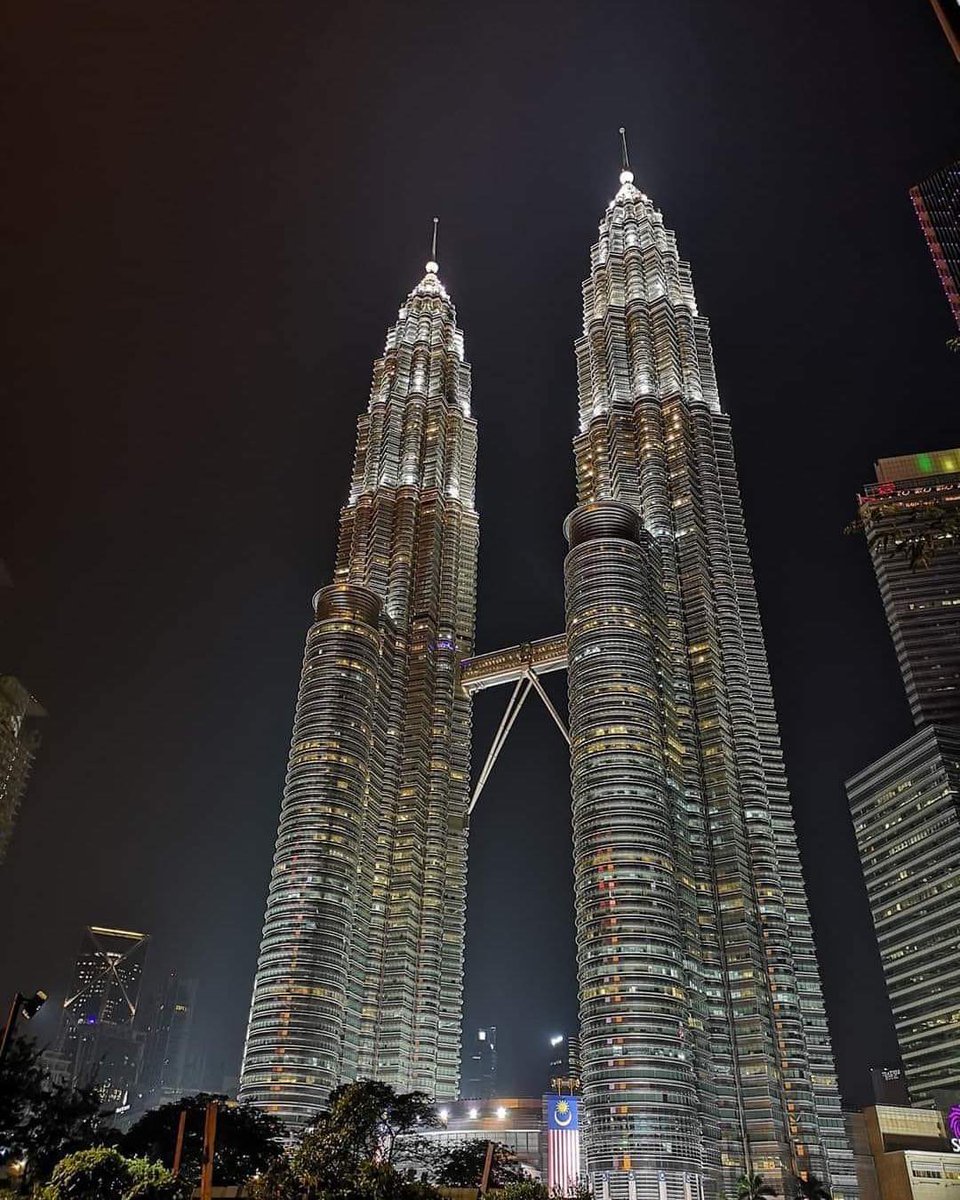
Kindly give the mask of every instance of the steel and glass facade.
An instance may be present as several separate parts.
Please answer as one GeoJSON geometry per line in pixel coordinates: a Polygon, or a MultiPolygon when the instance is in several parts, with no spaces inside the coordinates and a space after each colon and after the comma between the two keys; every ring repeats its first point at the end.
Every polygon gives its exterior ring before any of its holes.
{"type": "Polygon", "coordinates": [[[368,408],[360,417],[350,498],[342,511],[334,581],[314,597],[315,621],[308,632],[287,775],[242,1069],[240,1094],[297,1127],[311,1118],[338,1082],[365,1076],[451,1100],[458,1092],[465,908],[471,702],[458,681],[458,661],[473,650],[478,522],[475,506],[476,424],[470,412],[470,371],[452,303],[432,261],[388,332],[384,354],[375,364],[368,408]]]}
{"type": "Polygon", "coordinates": [[[955,953],[960,939],[960,729],[929,726],[846,782],[860,856],[909,1091],[913,1102],[931,1102],[938,1089],[960,1089],[960,970],[955,953]]]}
{"type": "Polygon", "coordinates": [[[959,539],[951,524],[960,504],[960,448],[879,459],[876,465],[877,483],[866,485],[859,499],[859,509],[915,725],[960,722],[960,553],[956,548],[959,539]],[[920,564],[912,562],[908,543],[920,535],[932,538],[927,562],[920,564]]]}
{"type": "Polygon", "coordinates": [[[812,1172],[829,1181],[836,1197],[855,1195],[855,1173],[844,1131],[738,487],[729,419],[720,406],[707,321],[698,311],[689,270],[659,212],[626,171],[600,225],[583,291],[583,334],[577,343],[580,429],[574,443],[579,503],[565,525],[570,548],[565,566],[578,969],[586,1161],[593,1190],[614,1200],[688,1200],[735,1190],[735,1179],[747,1169],[764,1174],[780,1194],[790,1194],[792,1174],[812,1172]]]}
{"type": "Polygon", "coordinates": [[[38,719],[46,715],[43,709],[18,680],[11,676],[1,676],[0,681],[0,864],[4,860],[40,741],[38,719]]]}
{"type": "Polygon", "coordinates": [[[936,172],[910,189],[910,196],[939,278],[955,321],[960,329],[960,160],[936,172]]]}

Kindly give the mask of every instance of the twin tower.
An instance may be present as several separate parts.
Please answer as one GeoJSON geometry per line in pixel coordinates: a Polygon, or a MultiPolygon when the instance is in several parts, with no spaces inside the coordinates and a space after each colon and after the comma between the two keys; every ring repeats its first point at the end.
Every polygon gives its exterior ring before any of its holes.
{"type": "MultiPolygon", "coordinates": [[[[578,505],[566,521],[566,636],[551,640],[568,667],[574,876],[586,1171],[595,1195],[613,1200],[701,1200],[733,1193],[743,1172],[762,1173],[781,1195],[793,1194],[792,1175],[817,1174],[839,1198],[856,1196],[853,1160],[846,1142],[739,493],[729,419],[720,407],[707,320],[698,313],[689,269],[661,215],[626,170],[601,222],[583,291],[583,332],[576,344],[580,431],[574,440],[578,505]]],[[[334,582],[318,592],[307,641],[242,1071],[241,1096],[299,1127],[315,1114],[337,1083],[366,1076],[449,1101],[458,1095],[469,814],[471,694],[466,682],[474,640],[478,521],[474,499],[478,428],[470,407],[471,375],[453,305],[431,261],[389,332],[358,432],[350,497],[342,511],[334,582]]]]}

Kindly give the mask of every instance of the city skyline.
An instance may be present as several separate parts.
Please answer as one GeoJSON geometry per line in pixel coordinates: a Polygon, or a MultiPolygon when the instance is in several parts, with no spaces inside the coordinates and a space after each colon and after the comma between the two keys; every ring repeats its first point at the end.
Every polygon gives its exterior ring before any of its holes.
{"type": "MultiPolygon", "coordinates": [[[[845,978],[843,941],[865,929],[839,780],[909,729],[893,660],[879,614],[866,615],[872,582],[858,546],[838,533],[850,516],[849,489],[877,456],[907,445],[948,444],[943,399],[956,376],[956,360],[939,357],[950,323],[906,197],[906,186],[947,155],[954,76],[937,66],[941,37],[928,13],[894,15],[882,6],[872,14],[873,61],[856,63],[865,96],[895,62],[904,68],[903,125],[830,75],[822,108],[794,114],[809,96],[787,63],[782,104],[750,125],[751,100],[719,58],[719,109],[704,104],[704,77],[682,88],[641,47],[613,56],[611,92],[552,114],[549,87],[529,115],[541,145],[502,121],[504,167],[481,134],[477,116],[424,107],[417,82],[395,112],[376,107],[387,192],[368,182],[374,147],[327,143],[305,114],[280,169],[250,173],[251,157],[269,163],[274,126],[243,109],[239,59],[224,64],[224,105],[194,129],[179,108],[166,125],[196,138],[206,171],[213,129],[228,187],[205,204],[206,175],[158,192],[140,145],[154,149],[165,180],[178,179],[176,149],[148,108],[143,142],[128,141],[124,104],[101,123],[69,117],[70,73],[53,86],[77,149],[57,139],[48,177],[67,183],[94,124],[119,151],[104,157],[122,233],[108,226],[98,181],[51,233],[50,252],[87,310],[111,315],[94,328],[80,310],[47,311],[40,281],[21,300],[14,396],[53,406],[21,410],[15,481],[25,525],[3,550],[19,590],[3,593],[7,664],[54,715],[0,886],[17,911],[30,895],[44,949],[13,928],[2,976],[12,986],[42,985],[71,952],[76,922],[112,916],[186,950],[190,975],[215,954],[224,967],[213,987],[209,1036],[237,1053],[265,886],[261,845],[271,837],[292,699],[288,665],[302,643],[303,599],[317,588],[350,458],[357,388],[395,296],[415,273],[424,215],[448,212],[449,285],[461,306],[483,391],[475,398],[490,448],[478,479],[487,535],[481,562],[481,647],[509,644],[562,621],[552,589],[563,550],[558,523],[569,510],[570,358],[580,257],[602,195],[611,126],[627,123],[648,185],[681,230],[715,327],[722,376],[737,429],[741,478],[801,828],[832,1013],[841,1027],[846,1090],[856,1092],[865,1062],[889,1058],[888,1032],[865,1008],[880,971],[854,946],[856,983],[845,978]],[[639,59],[663,100],[663,118],[651,123],[629,95],[639,59]],[[399,145],[418,119],[431,136],[399,145]],[[129,270],[143,305],[125,307],[129,270]],[[249,126],[249,147],[228,136],[239,121],[249,126]],[[903,436],[903,396],[919,432],[903,436]],[[843,131],[826,119],[831,101],[846,116],[843,131]],[[279,178],[298,182],[278,200],[271,190],[279,178]],[[70,889],[69,915],[49,878],[70,889]],[[856,144],[849,174],[840,159],[856,144]],[[506,336],[522,318],[524,339],[506,336]]],[[[492,1000],[511,976],[526,990],[534,958],[545,977],[533,1005],[542,1025],[569,1028],[572,967],[558,940],[570,914],[564,829],[556,827],[556,730],[527,711],[522,755],[508,748],[485,794],[471,853],[481,881],[467,925],[468,1022],[498,1024],[502,1063],[527,1074],[528,1018],[492,1000]],[[507,921],[522,863],[510,836],[543,851],[530,867],[530,890],[547,898],[507,921]]],[[[769,16],[774,46],[811,44],[836,66],[856,57],[853,30],[841,13],[822,42],[816,18],[794,13],[800,29],[769,16]]],[[[556,33],[596,85],[606,20],[574,33],[565,10],[556,33]]],[[[768,31],[751,29],[737,69],[759,85],[768,31]]],[[[651,38],[658,54],[684,42],[683,22],[661,12],[651,38]]],[[[189,57],[169,93],[181,100],[202,84],[189,57]]],[[[708,16],[696,17],[699,44],[730,45],[708,16]]],[[[477,701],[477,746],[499,714],[477,701]]],[[[512,52],[538,44],[521,15],[512,52]]],[[[253,26],[242,21],[237,44],[252,44],[253,26]]],[[[360,91],[345,91],[354,120],[360,91]]],[[[450,79],[442,54],[431,68],[450,79]]],[[[81,35],[58,30],[57,46],[81,35]]]]}

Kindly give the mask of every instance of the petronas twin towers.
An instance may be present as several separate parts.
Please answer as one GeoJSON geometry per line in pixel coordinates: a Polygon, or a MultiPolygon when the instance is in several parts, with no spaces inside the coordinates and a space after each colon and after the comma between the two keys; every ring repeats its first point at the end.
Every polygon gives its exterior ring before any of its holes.
{"type": "MultiPolygon", "coordinates": [[[[566,521],[566,635],[540,644],[568,668],[576,929],[587,1174],[596,1194],[616,1200],[696,1200],[731,1192],[743,1171],[763,1173],[784,1195],[791,1175],[813,1173],[831,1184],[836,1198],[856,1196],[852,1154],[846,1144],[738,488],[729,420],[720,407],[707,320],[698,314],[690,272],[660,214],[626,170],[602,220],[584,289],[583,333],[576,345],[580,424],[574,443],[579,504],[566,521]]],[[[513,679],[510,651],[472,660],[479,523],[473,500],[478,431],[470,410],[470,371],[452,303],[432,261],[390,330],[359,425],[352,488],[341,518],[335,582],[318,592],[305,657],[242,1071],[241,1096],[298,1125],[308,1121],[338,1082],[368,1076],[446,1100],[458,1093],[467,864],[471,692],[485,669],[513,679]]]]}

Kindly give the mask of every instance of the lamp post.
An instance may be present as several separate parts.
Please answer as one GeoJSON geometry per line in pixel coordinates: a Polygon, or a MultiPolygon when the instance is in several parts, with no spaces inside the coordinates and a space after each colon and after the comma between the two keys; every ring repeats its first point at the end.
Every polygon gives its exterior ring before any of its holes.
{"type": "Polygon", "coordinates": [[[38,991],[30,998],[17,991],[11,1004],[0,1042],[0,1066],[2,1064],[13,1035],[18,1019],[22,1015],[24,1019],[28,1020],[35,1016],[47,999],[47,994],[42,991],[38,991]]]}

